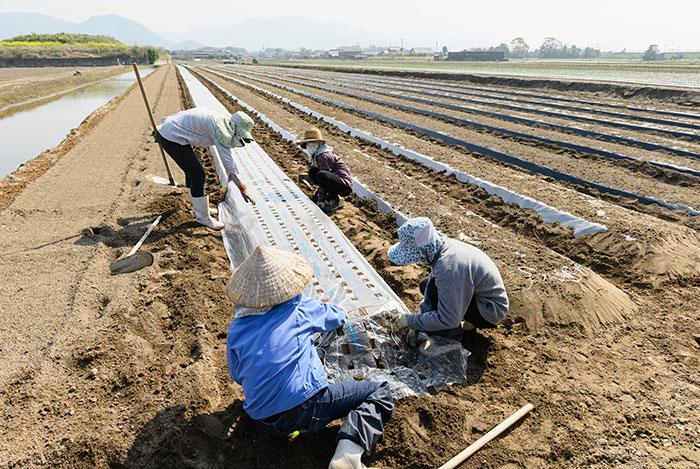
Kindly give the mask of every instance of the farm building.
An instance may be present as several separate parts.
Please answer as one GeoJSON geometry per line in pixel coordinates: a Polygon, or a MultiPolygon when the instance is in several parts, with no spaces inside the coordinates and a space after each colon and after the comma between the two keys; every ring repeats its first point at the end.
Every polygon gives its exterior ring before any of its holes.
{"type": "Polygon", "coordinates": [[[338,58],[342,60],[360,60],[367,59],[369,56],[361,51],[344,50],[340,50],[342,51],[338,51],[338,58]]]}
{"type": "Polygon", "coordinates": [[[229,58],[233,56],[231,52],[223,49],[209,48],[203,48],[193,51],[194,59],[208,59],[225,58],[229,58]]]}
{"type": "Polygon", "coordinates": [[[402,49],[399,47],[390,47],[383,51],[382,51],[380,55],[385,56],[398,56],[402,55],[402,49]]]}
{"type": "Polygon", "coordinates": [[[428,56],[432,57],[435,53],[433,49],[429,47],[418,47],[410,49],[409,54],[411,56],[428,56]]]}
{"type": "Polygon", "coordinates": [[[447,60],[450,61],[505,61],[505,52],[501,51],[461,51],[459,52],[448,52],[447,60]]]}

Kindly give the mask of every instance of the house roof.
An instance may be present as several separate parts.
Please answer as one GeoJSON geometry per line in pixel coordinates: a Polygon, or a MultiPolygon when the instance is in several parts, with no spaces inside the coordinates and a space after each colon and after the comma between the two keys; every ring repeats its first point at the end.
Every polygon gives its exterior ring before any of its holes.
{"type": "Polygon", "coordinates": [[[427,47],[416,47],[411,49],[411,52],[415,53],[424,54],[433,54],[434,52],[433,48],[427,47]]]}

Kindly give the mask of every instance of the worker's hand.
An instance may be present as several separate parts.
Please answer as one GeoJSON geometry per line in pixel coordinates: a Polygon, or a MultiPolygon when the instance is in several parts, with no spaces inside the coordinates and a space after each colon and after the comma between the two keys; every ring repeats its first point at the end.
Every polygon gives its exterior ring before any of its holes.
{"type": "Polygon", "coordinates": [[[254,199],[248,194],[247,190],[244,190],[240,192],[245,202],[252,204],[250,205],[255,205],[256,203],[254,199]]]}
{"type": "Polygon", "coordinates": [[[245,185],[241,183],[238,187],[245,202],[255,205],[255,201],[254,200],[249,194],[245,185]]]}
{"type": "Polygon", "coordinates": [[[411,329],[410,328],[406,336],[405,340],[408,345],[412,347],[416,347],[417,346],[419,341],[419,336],[418,338],[419,331],[411,329]]]}
{"type": "Polygon", "coordinates": [[[408,327],[407,315],[403,314],[395,314],[390,317],[392,328],[394,328],[397,332],[408,327]]]}

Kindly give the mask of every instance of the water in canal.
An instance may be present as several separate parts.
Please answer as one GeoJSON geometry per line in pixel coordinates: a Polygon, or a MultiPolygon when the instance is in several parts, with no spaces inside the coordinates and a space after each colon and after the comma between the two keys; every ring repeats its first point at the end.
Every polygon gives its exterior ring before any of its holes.
{"type": "MultiPolygon", "coordinates": [[[[61,96],[16,107],[0,113],[0,179],[17,169],[19,165],[35,157],[45,150],[59,144],[72,129],[76,127],[92,112],[126,90],[135,80],[135,74],[131,71],[118,76],[80,89],[61,96]]],[[[142,77],[152,72],[153,68],[139,69],[142,77]]]]}

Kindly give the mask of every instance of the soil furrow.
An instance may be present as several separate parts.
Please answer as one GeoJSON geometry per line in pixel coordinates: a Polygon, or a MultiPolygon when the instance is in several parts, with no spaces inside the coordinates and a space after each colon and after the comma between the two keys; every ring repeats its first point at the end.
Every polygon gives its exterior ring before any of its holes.
{"type": "MultiPolygon", "coordinates": [[[[539,142],[533,142],[529,145],[522,145],[523,139],[475,131],[470,127],[463,127],[441,119],[393,109],[389,106],[367,102],[351,97],[297,84],[286,83],[290,86],[322,96],[340,100],[345,103],[415,124],[486,147],[493,149],[550,167],[556,170],[605,185],[630,191],[638,194],[650,196],[649,190],[652,183],[658,199],[700,208],[700,178],[660,168],[651,168],[646,172],[660,176],[657,180],[634,171],[639,164],[626,163],[597,156],[584,155],[568,149],[560,148],[539,142]],[[620,181],[626,182],[621,186],[620,181]],[[691,186],[686,189],[683,185],[691,186]]],[[[424,105],[420,108],[430,111],[430,106],[424,105]]]]}
{"type": "MultiPolygon", "coordinates": [[[[371,145],[358,145],[355,139],[328,125],[324,125],[305,115],[285,111],[259,98],[249,95],[239,97],[264,114],[275,116],[275,123],[297,135],[310,125],[318,125],[328,137],[328,141],[344,158],[358,179],[395,208],[410,216],[430,216],[436,224],[450,236],[469,240],[489,254],[499,266],[513,301],[513,312],[527,320],[531,325],[540,324],[543,319],[542,311],[539,307],[532,309],[530,305],[541,304],[547,311],[549,301],[560,301],[569,294],[568,289],[580,290],[582,304],[572,304],[570,308],[583,311],[589,307],[584,305],[595,298],[588,294],[590,284],[607,284],[602,278],[536,242],[511,231],[500,228],[473,214],[470,203],[464,201],[460,194],[435,181],[437,175],[413,164],[398,164],[401,160],[371,145]],[[564,290],[560,290],[561,299],[557,300],[547,279],[557,275],[555,272],[570,274],[574,282],[563,282],[564,290]],[[547,301],[542,295],[545,291],[549,292],[547,301]],[[532,303],[533,296],[539,299],[532,303]]],[[[579,319],[593,325],[629,314],[634,307],[625,294],[608,284],[619,298],[612,303],[596,305],[602,315],[589,321],[579,315],[579,319]]],[[[487,203],[492,199],[501,207],[497,209],[505,220],[507,210],[497,198],[488,197],[484,202],[480,201],[475,205],[487,203]]],[[[223,80],[219,80],[219,84],[235,94],[239,91],[223,80]]],[[[525,217],[516,210],[512,222],[517,225],[525,217]]],[[[275,158],[290,158],[277,152],[268,151],[275,158]]],[[[558,321],[556,312],[546,313],[552,320],[558,321]]],[[[295,148],[289,148],[293,155],[300,153],[295,148]]],[[[531,212],[528,216],[538,219],[538,215],[531,212]]],[[[230,106],[230,100],[222,100],[230,106]]]]}
{"type": "MultiPolygon", "coordinates": [[[[505,187],[512,188],[518,192],[544,201],[555,207],[560,207],[585,219],[599,220],[602,216],[609,228],[609,233],[583,236],[575,240],[565,236],[547,235],[547,243],[554,249],[610,277],[628,279],[637,283],[650,281],[661,282],[697,277],[698,254],[694,246],[697,241],[697,234],[692,230],[650,217],[644,217],[614,205],[588,198],[562,188],[558,190],[547,179],[511,175],[503,177],[505,187]],[[649,271],[650,265],[658,265],[659,259],[665,260],[661,263],[669,268],[660,275],[656,267],[649,271]],[[668,255],[675,260],[667,263],[668,255]]],[[[529,224],[516,221],[521,210],[514,206],[515,213],[501,206],[484,205],[482,197],[460,199],[472,210],[493,222],[539,241],[543,235],[542,230],[525,229],[529,224]]],[[[209,75],[246,102],[261,102],[264,114],[275,113],[279,115],[279,107],[289,109],[290,113],[311,122],[316,120],[281,102],[267,104],[268,96],[249,91],[244,87],[222,79],[214,75],[209,75]]],[[[437,158],[434,153],[423,153],[473,174],[471,161],[466,168],[459,163],[465,159],[462,153],[444,152],[437,158]]],[[[327,115],[332,111],[334,116],[351,125],[354,121],[309,100],[300,103],[327,115]]],[[[389,140],[416,151],[415,143],[425,143],[416,139],[398,138],[400,134],[394,130],[389,140]]],[[[447,179],[456,184],[449,195],[468,193],[472,190],[451,178],[447,179]]],[[[501,166],[486,165],[484,172],[489,180],[494,181],[495,169],[501,166]]],[[[365,143],[351,143],[355,140],[350,138],[348,152],[354,152],[357,147],[364,148],[370,146],[365,143]]],[[[436,175],[427,175],[434,187],[451,187],[442,181],[436,182],[436,175]]],[[[384,151],[376,153],[390,160],[390,165],[396,165],[391,161],[403,159],[384,151]]],[[[384,138],[382,126],[372,126],[370,131],[372,135],[384,138]]],[[[294,129],[300,125],[291,122],[287,128],[300,134],[304,129],[294,129]]],[[[425,167],[418,166],[409,174],[429,172],[425,167]]],[[[364,131],[372,124],[367,120],[357,122],[364,131]]],[[[337,131],[329,125],[318,122],[314,124],[333,132],[337,131]]],[[[400,197],[394,206],[400,208],[407,202],[400,197]]],[[[296,101],[299,96],[288,96],[296,101]]],[[[367,164],[358,158],[358,164],[367,164]]],[[[544,230],[552,232],[545,224],[544,230]]],[[[477,189],[476,195],[484,192],[477,189]]],[[[485,196],[489,199],[501,199],[485,196]]]]}
{"type": "MultiPolygon", "coordinates": [[[[591,137],[585,137],[570,133],[564,133],[560,131],[551,129],[546,126],[546,122],[532,126],[514,123],[498,119],[466,112],[454,111],[443,111],[459,117],[483,124],[554,139],[564,140],[580,144],[648,160],[656,160],[677,165],[700,169],[700,163],[697,158],[677,156],[662,150],[653,151],[627,144],[610,142],[591,137]]],[[[674,138],[669,144],[676,149],[689,145],[686,149],[700,153],[700,146],[674,138]]],[[[630,138],[637,138],[643,141],[651,141],[646,135],[632,134],[630,138]]],[[[567,121],[559,121],[560,125],[569,125],[567,121]]],[[[410,104],[415,107],[420,107],[415,103],[410,104]]],[[[581,127],[579,124],[574,127],[581,127]]]]}

